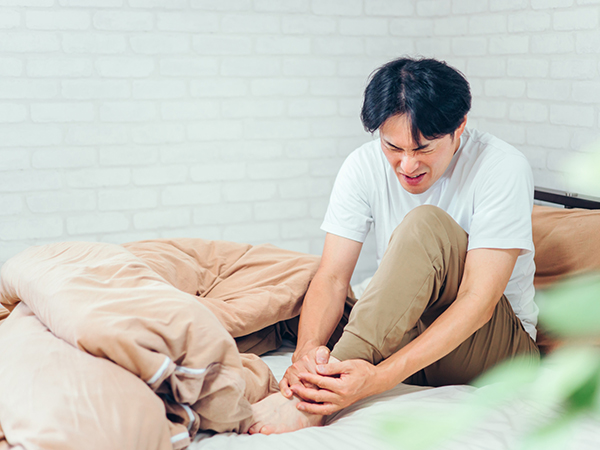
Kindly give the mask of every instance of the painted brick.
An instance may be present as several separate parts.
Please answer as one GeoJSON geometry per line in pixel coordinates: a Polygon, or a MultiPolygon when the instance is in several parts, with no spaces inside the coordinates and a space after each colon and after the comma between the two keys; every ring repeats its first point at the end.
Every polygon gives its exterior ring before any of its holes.
{"type": "Polygon", "coordinates": [[[336,144],[337,140],[335,139],[323,138],[325,139],[318,139],[296,140],[287,143],[285,147],[285,153],[288,158],[293,159],[322,158],[325,157],[331,157],[337,154],[336,144]]]}
{"type": "Polygon", "coordinates": [[[317,37],[313,39],[313,53],[319,55],[359,55],[364,53],[364,42],[362,38],[354,37],[317,37]]]}
{"type": "Polygon", "coordinates": [[[54,97],[58,94],[57,83],[54,81],[42,80],[12,79],[4,80],[0,84],[0,98],[9,99],[49,99],[54,97]]]}
{"type": "Polygon", "coordinates": [[[479,117],[491,119],[501,119],[506,118],[507,107],[507,103],[504,101],[499,101],[478,98],[474,99],[472,109],[469,116],[475,117],[479,117]]]}
{"type": "Polygon", "coordinates": [[[123,6],[123,0],[59,0],[59,4],[62,6],[87,7],[99,8],[103,8],[118,7],[123,6]]]}
{"type": "Polygon", "coordinates": [[[22,212],[23,208],[23,202],[21,197],[13,195],[11,196],[4,195],[0,197],[0,216],[16,215],[22,212]]]}
{"type": "Polygon", "coordinates": [[[191,76],[195,77],[206,76],[214,76],[218,74],[218,61],[213,58],[169,58],[160,60],[160,71],[162,75],[173,76],[191,76]]]}
{"type": "Polygon", "coordinates": [[[56,190],[62,187],[60,174],[55,171],[9,171],[3,173],[0,179],[0,192],[20,192],[43,191],[56,190]]]}
{"type": "MultiPolygon", "coordinates": [[[[444,38],[424,38],[416,40],[415,45],[416,51],[420,54],[426,56],[445,55],[451,53],[451,40],[444,38]]],[[[469,46],[469,48],[473,46],[469,46]]]]}
{"type": "Polygon", "coordinates": [[[284,33],[292,34],[313,35],[318,35],[333,34],[336,30],[337,24],[335,18],[309,16],[295,15],[293,16],[284,16],[282,19],[282,29],[284,33]]]}
{"type": "Polygon", "coordinates": [[[151,102],[104,102],[100,104],[99,110],[100,120],[103,122],[144,122],[153,120],[157,118],[157,108],[155,104],[151,102]]]}
{"type": "Polygon", "coordinates": [[[593,29],[597,28],[599,23],[598,12],[597,8],[578,8],[577,10],[559,11],[554,12],[553,17],[553,25],[555,30],[563,31],[568,30],[574,30],[593,29]]]}
{"type": "Polygon", "coordinates": [[[0,0],[0,6],[23,6],[44,7],[53,6],[55,0],[0,0]]]}
{"type": "Polygon", "coordinates": [[[61,78],[72,77],[87,77],[91,75],[93,70],[93,65],[91,60],[83,59],[61,58],[54,57],[52,58],[28,58],[27,65],[27,75],[31,77],[57,77],[61,78]]]}
{"type": "Polygon", "coordinates": [[[512,36],[495,36],[490,38],[489,47],[490,53],[502,55],[509,54],[523,54],[528,52],[529,48],[529,36],[512,36]]]}
{"type": "Polygon", "coordinates": [[[469,18],[468,28],[469,34],[491,34],[506,33],[507,29],[507,18],[503,15],[494,14],[492,15],[480,15],[469,18]]]}
{"type": "Polygon", "coordinates": [[[322,221],[313,219],[306,219],[302,220],[298,220],[281,223],[281,234],[284,239],[297,239],[309,237],[320,237],[324,233],[319,229],[322,221]]]}
{"type": "Polygon", "coordinates": [[[580,151],[593,152],[597,152],[597,145],[600,138],[600,132],[597,130],[590,130],[586,129],[584,130],[575,130],[572,137],[571,142],[571,149],[580,151]]]}
{"type": "Polygon", "coordinates": [[[336,176],[343,162],[343,158],[330,158],[326,159],[314,160],[310,162],[310,175],[320,177],[320,176],[327,177],[325,176],[331,177],[336,176]]]}
{"type": "Polygon", "coordinates": [[[414,2],[407,0],[365,0],[365,11],[367,15],[378,15],[390,17],[406,16],[410,16],[414,14],[414,2]]]}
{"type": "Polygon", "coordinates": [[[248,37],[242,36],[205,35],[204,35],[193,36],[192,44],[195,51],[202,55],[239,55],[250,54],[252,50],[252,39],[248,37]]]}
{"type": "Polygon", "coordinates": [[[248,82],[241,79],[217,79],[206,78],[196,81],[191,81],[191,95],[195,97],[240,97],[246,95],[248,91],[248,82]]]}
{"type": "Polygon", "coordinates": [[[550,74],[552,78],[562,78],[570,80],[581,79],[591,79],[597,77],[597,62],[593,59],[580,59],[582,58],[564,59],[551,61],[550,74]]]}
{"type": "Polygon", "coordinates": [[[448,16],[451,12],[451,0],[421,0],[417,2],[416,8],[418,16],[448,16]]]}
{"type": "Polygon", "coordinates": [[[344,15],[352,15],[357,16],[362,14],[363,8],[362,0],[319,0],[312,2],[312,12],[318,15],[329,15],[333,16],[344,15]]]}
{"type": "Polygon", "coordinates": [[[542,80],[537,80],[527,82],[527,97],[532,99],[551,100],[568,100],[570,93],[570,83],[566,81],[542,80]]]}
{"type": "Polygon", "coordinates": [[[366,38],[366,54],[369,56],[390,56],[391,58],[395,58],[400,54],[406,54],[413,53],[414,46],[412,38],[366,38]]]}
{"type": "Polygon", "coordinates": [[[117,144],[123,144],[128,142],[128,132],[127,128],[119,125],[73,125],[68,128],[67,134],[65,140],[67,144],[82,145],[117,144]]]}
{"type": "Polygon", "coordinates": [[[552,53],[569,53],[575,51],[575,39],[573,35],[569,33],[558,34],[558,33],[547,35],[536,35],[532,36],[531,46],[532,52],[537,54],[552,53]]]}
{"type": "Polygon", "coordinates": [[[63,233],[63,222],[61,218],[55,217],[47,218],[36,218],[5,221],[0,222],[0,235],[3,239],[8,241],[15,240],[40,239],[47,239],[60,237],[63,233]]]}
{"type": "Polygon", "coordinates": [[[581,54],[592,53],[600,54],[600,33],[595,31],[593,32],[578,32],[576,35],[576,49],[577,53],[581,54]]]}
{"type": "Polygon", "coordinates": [[[256,11],[269,12],[279,12],[298,13],[307,12],[309,9],[309,0],[254,0],[254,8],[256,11]]]}
{"type": "Polygon", "coordinates": [[[482,130],[487,131],[493,135],[517,147],[526,142],[526,135],[527,127],[523,125],[517,124],[487,121],[482,130]]]}
{"type": "Polygon", "coordinates": [[[476,58],[468,60],[466,73],[468,76],[487,77],[502,77],[506,75],[506,62],[504,59],[492,58],[476,58]]]}
{"type": "Polygon", "coordinates": [[[2,10],[0,13],[0,28],[4,29],[8,29],[15,28],[19,27],[21,23],[21,16],[19,12],[14,10],[2,10]]]}
{"type": "Polygon", "coordinates": [[[337,102],[335,100],[325,99],[302,99],[300,100],[294,100],[290,102],[288,112],[291,117],[313,117],[335,115],[338,110],[337,102]]]}
{"type": "Polygon", "coordinates": [[[248,165],[248,174],[250,179],[255,180],[286,179],[297,177],[299,177],[308,173],[309,166],[307,162],[300,161],[298,162],[277,162],[253,163],[248,165]]]}
{"type": "Polygon", "coordinates": [[[261,34],[276,33],[280,33],[280,21],[278,17],[265,15],[227,15],[222,18],[221,25],[222,31],[229,33],[235,33],[240,35],[257,33],[261,34]]]}
{"type": "Polygon", "coordinates": [[[99,161],[101,165],[108,166],[129,166],[134,165],[141,166],[155,164],[158,160],[158,150],[144,146],[136,147],[129,144],[123,147],[113,146],[99,149],[99,161]]]}
{"type": "Polygon", "coordinates": [[[254,204],[254,216],[256,220],[279,220],[304,218],[307,214],[308,210],[308,203],[305,201],[298,201],[288,200],[286,201],[280,201],[260,202],[254,204]]]}
{"type": "Polygon", "coordinates": [[[205,13],[207,12],[197,13],[186,11],[187,12],[165,13],[158,13],[157,18],[157,29],[164,31],[191,32],[197,33],[216,32],[219,28],[219,16],[215,14],[205,13]]]}
{"type": "Polygon", "coordinates": [[[275,197],[277,193],[277,183],[267,182],[248,181],[250,182],[233,182],[225,184],[222,188],[223,200],[227,202],[251,202],[265,200],[269,200],[275,197]]]}
{"type": "Polygon", "coordinates": [[[517,10],[524,9],[529,7],[529,0],[490,0],[489,8],[492,12],[499,11],[504,11],[517,10]]]}
{"type": "Polygon", "coordinates": [[[101,169],[85,169],[70,171],[66,177],[68,186],[76,188],[102,188],[116,186],[124,186],[130,184],[131,174],[130,169],[122,168],[103,168],[101,169]]]}
{"type": "Polygon", "coordinates": [[[185,138],[185,129],[183,124],[175,123],[162,123],[158,124],[145,124],[131,129],[131,134],[133,142],[140,144],[163,144],[183,142],[185,138]]]}
{"type": "Polygon", "coordinates": [[[193,205],[212,204],[216,204],[220,202],[220,186],[213,184],[199,184],[197,185],[187,184],[182,186],[168,186],[163,189],[161,198],[162,202],[162,205],[169,206],[193,205]]]}
{"type": "Polygon", "coordinates": [[[190,173],[191,179],[195,182],[224,181],[235,180],[242,180],[246,175],[246,163],[239,163],[233,162],[231,163],[211,163],[192,166],[190,169],[190,173]]]}
{"type": "Polygon", "coordinates": [[[527,130],[527,143],[531,145],[555,148],[566,148],[569,144],[569,131],[563,128],[554,126],[547,124],[542,124],[538,125],[528,125],[527,130]]]}
{"type": "Polygon", "coordinates": [[[31,111],[31,119],[35,122],[50,122],[55,123],[64,122],[68,123],[73,122],[89,122],[94,120],[95,115],[93,103],[35,103],[30,105],[31,111]]]}
{"type": "Polygon", "coordinates": [[[568,7],[573,5],[573,0],[531,0],[531,5],[533,9],[552,9],[564,7],[568,7]]]}
{"type": "Polygon", "coordinates": [[[226,227],[223,232],[223,239],[236,242],[241,242],[253,244],[269,243],[275,241],[279,236],[279,226],[275,223],[266,223],[264,224],[234,225],[226,227]]]}
{"type": "Polygon", "coordinates": [[[190,37],[183,35],[152,34],[154,35],[141,35],[130,37],[130,43],[134,52],[142,54],[154,55],[159,54],[165,54],[169,55],[183,53],[189,53],[190,47],[190,37]]]}
{"type": "Polygon", "coordinates": [[[29,149],[20,149],[16,150],[0,150],[0,171],[6,171],[25,170],[31,168],[30,159],[30,153],[29,149]]]}
{"type": "Polygon", "coordinates": [[[316,137],[343,137],[351,135],[363,135],[363,127],[358,116],[355,117],[347,118],[336,117],[319,119],[319,120],[312,123],[312,135],[316,137]]]}
{"type": "Polygon", "coordinates": [[[6,58],[2,57],[4,58],[0,58],[0,76],[7,77],[13,77],[20,76],[23,71],[23,62],[16,58],[6,58]]]}
{"type": "Polygon", "coordinates": [[[96,153],[95,149],[85,148],[74,148],[70,147],[57,150],[44,149],[35,151],[32,156],[32,167],[38,169],[62,169],[88,167],[93,166],[96,162],[96,153]]]}
{"type": "Polygon", "coordinates": [[[72,217],[68,217],[66,223],[67,232],[71,235],[75,235],[99,233],[126,231],[129,227],[129,221],[126,216],[120,213],[96,213],[85,215],[72,217]]]}
{"type": "Polygon", "coordinates": [[[311,49],[311,38],[291,36],[267,36],[265,37],[258,37],[256,41],[256,53],[261,54],[290,55],[296,55],[309,54],[311,49]]]}
{"type": "Polygon", "coordinates": [[[28,113],[27,109],[25,105],[18,104],[4,103],[0,103],[0,123],[16,123],[25,121],[28,117],[28,113]]]}
{"type": "Polygon", "coordinates": [[[310,57],[306,58],[300,57],[283,58],[283,75],[288,76],[296,76],[300,77],[311,76],[333,76],[336,71],[336,63],[330,59],[314,58],[310,57]]]}
{"type": "Polygon", "coordinates": [[[191,227],[190,226],[183,228],[177,228],[160,231],[160,238],[200,238],[208,240],[221,240],[222,232],[222,228],[215,226],[200,226],[202,227],[195,226],[191,227]]]}
{"type": "Polygon", "coordinates": [[[548,75],[549,67],[549,61],[542,59],[535,59],[529,57],[525,59],[508,59],[507,73],[510,77],[531,78],[544,78],[548,75]]]}
{"type": "Polygon", "coordinates": [[[371,72],[388,61],[389,57],[379,57],[367,57],[359,59],[353,58],[345,58],[339,61],[338,66],[338,75],[341,77],[362,77],[365,81],[371,72]]]}
{"type": "Polygon", "coordinates": [[[452,3],[452,14],[469,14],[485,12],[488,10],[488,0],[454,0],[452,3]]]}
{"type": "Polygon", "coordinates": [[[262,117],[281,117],[284,112],[285,101],[276,99],[274,100],[256,100],[225,100],[222,104],[222,111],[223,117],[228,118],[262,117]]]}
{"type": "Polygon", "coordinates": [[[548,153],[546,149],[536,147],[522,146],[519,149],[526,157],[531,167],[535,169],[545,168],[547,163],[547,155],[548,153]]]}
{"type": "Polygon", "coordinates": [[[241,121],[231,120],[207,120],[201,122],[195,123],[187,126],[187,136],[189,140],[206,141],[214,140],[216,141],[238,139],[243,137],[243,127],[241,121]]]}
{"type": "Polygon", "coordinates": [[[361,97],[366,85],[366,80],[359,78],[339,78],[335,79],[329,78],[324,78],[322,79],[313,79],[310,83],[310,93],[316,96],[334,96],[361,97]]]}
{"type": "Polygon", "coordinates": [[[187,166],[167,166],[163,165],[158,167],[138,168],[133,169],[133,181],[135,185],[143,186],[172,184],[185,182],[187,178],[187,166]]]}
{"type": "Polygon", "coordinates": [[[100,33],[78,34],[62,34],[62,48],[65,53],[86,54],[115,54],[124,53],[127,48],[125,37],[120,34],[116,35],[112,35],[100,33]]]}
{"type": "Polygon", "coordinates": [[[4,125],[0,126],[0,147],[36,147],[54,145],[60,144],[62,140],[62,133],[61,129],[53,126],[37,125],[24,124],[12,125],[4,125]]]}
{"type": "Polygon", "coordinates": [[[410,37],[428,37],[433,35],[433,26],[434,22],[428,19],[408,18],[402,18],[398,19],[394,19],[390,20],[390,34],[394,35],[410,37]]]}
{"type": "Polygon", "coordinates": [[[112,243],[115,244],[121,244],[131,242],[145,240],[158,239],[161,237],[158,232],[146,231],[131,231],[133,232],[113,233],[107,233],[100,237],[100,242],[112,243]]]}
{"type": "Polygon", "coordinates": [[[574,82],[572,85],[572,99],[578,102],[585,103],[600,103],[600,82],[594,81],[582,81],[580,82],[574,82]]]}
{"type": "Polygon", "coordinates": [[[468,17],[455,17],[451,16],[449,17],[439,18],[433,19],[434,23],[434,34],[441,36],[448,36],[463,35],[467,34],[468,24],[468,17]]]}
{"type": "Polygon", "coordinates": [[[298,139],[310,137],[310,129],[308,121],[304,120],[282,119],[277,120],[273,119],[257,119],[244,123],[245,130],[244,135],[251,139],[272,139],[276,138],[283,139],[298,139]]]}
{"type": "Polygon", "coordinates": [[[188,166],[193,163],[205,163],[220,160],[222,148],[225,148],[225,145],[232,145],[231,142],[187,142],[180,144],[175,144],[160,148],[160,162],[163,164],[184,164],[188,166]]]}
{"type": "Polygon", "coordinates": [[[68,80],[61,83],[63,97],[70,99],[115,99],[128,98],[131,94],[129,85],[127,81],[107,80],[89,80],[84,79],[80,80],[68,80]]]}
{"type": "Polygon", "coordinates": [[[252,222],[252,213],[253,209],[251,204],[240,203],[236,204],[227,203],[227,204],[204,205],[193,209],[193,223],[197,225],[211,225],[216,224],[221,225],[248,222],[252,222]]]}
{"type": "Polygon", "coordinates": [[[503,79],[485,80],[485,94],[492,97],[496,96],[512,98],[518,98],[524,95],[526,88],[526,83],[521,80],[503,79]]]}
{"type": "Polygon", "coordinates": [[[590,127],[594,125],[594,119],[595,115],[593,106],[571,105],[562,105],[554,104],[550,106],[550,122],[554,124],[560,125],[579,126],[590,127]]]}
{"type": "Polygon", "coordinates": [[[550,29],[551,25],[551,16],[549,13],[539,12],[527,11],[514,14],[508,15],[508,32],[527,32],[542,31],[550,29]]]}
{"type": "Polygon", "coordinates": [[[170,102],[161,104],[161,115],[164,120],[192,120],[211,119],[218,118],[220,114],[220,107],[221,103],[216,101],[194,101],[170,102]]]}
{"type": "Polygon", "coordinates": [[[119,57],[117,58],[100,58],[95,61],[95,67],[99,75],[103,77],[130,78],[128,77],[146,77],[150,75],[154,72],[155,66],[154,61],[149,58],[143,58],[119,57]]]}
{"type": "Polygon", "coordinates": [[[274,79],[265,78],[265,79],[252,80],[251,85],[251,93],[257,96],[297,96],[306,94],[308,91],[309,84],[308,80],[302,79],[292,79],[290,78],[274,79]]]}
{"type": "Polygon", "coordinates": [[[185,96],[187,92],[187,86],[184,80],[140,80],[133,82],[133,97],[141,99],[170,99],[181,98],[185,96]]]}
{"type": "Polygon", "coordinates": [[[147,31],[152,29],[154,24],[153,16],[151,13],[139,12],[134,12],[119,10],[117,11],[104,11],[95,13],[93,17],[93,21],[95,28],[102,30],[117,31],[147,31]]]}
{"type": "Polygon", "coordinates": [[[170,9],[180,9],[186,7],[188,2],[187,0],[129,0],[129,6],[136,8],[147,8],[170,9]]]}
{"type": "Polygon", "coordinates": [[[27,28],[37,30],[85,30],[89,28],[91,22],[89,13],[80,11],[26,11],[25,16],[25,21],[27,28]]]}
{"type": "Polygon", "coordinates": [[[485,38],[471,37],[459,37],[455,38],[452,38],[452,49],[455,55],[466,56],[475,56],[482,55],[486,54],[487,50],[487,41],[485,38]]]}
{"type": "Polygon", "coordinates": [[[370,18],[344,18],[340,20],[340,33],[343,35],[366,36],[379,36],[388,34],[388,19],[370,18]]]}
{"type": "Polygon", "coordinates": [[[522,121],[529,122],[546,122],[548,119],[548,107],[545,105],[537,103],[532,103],[516,102],[510,104],[509,119],[520,122],[522,121]]]}
{"type": "Polygon", "coordinates": [[[560,172],[566,172],[568,168],[569,162],[576,155],[571,152],[563,150],[554,150],[547,153],[547,167],[548,169],[560,172]]]}
{"type": "MultiPolygon", "coordinates": [[[[322,221],[325,215],[327,208],[329,204],[329,199],[324,199],[318,200],[311,201],[310,208],[310,218],[317,219],[322,221]]],[[[322,242],[318,251],[318,252],[322,252],[323,247],[322,242]]],[[[338,168],[339,171],[339,165],[338,168]]]]}
{"type": "Polygon", "coordinates": [[[283,146],[281,142],[266,137],[265,140],[256,140],[250,141],[247,139],[240,141],[233,141],[229,144],[223,146],[219,149],[221,158],[227,161],[250,161],[255,162],[259,160],[272,160],[275,158],[280,158],[283,154],[283,146]]]}
{"type": "Polygon", "coordinates": [[[224,58],[221,64],[221,75],[236,77],[234,76],[247,77],[261,77],[276,76],[281,73],[281,63],[277,58],[261,57],[235,57],[233,58],[224,58]]]}
{"type": "Polygon", "coordinates": [[[476,97],[484,95],[484,85],[483,80],[475,78],[470,80],[470,88],[472,96],[476,97]]]}
{"type": "Polygon", "coordinates": [[[331,185],[328,180],[320,179],[301,179],[297,180],[290,180],[279,183],[279,192],[282,199],[292,199],[310,197],[328,197],[331,191],[331,185]]]}

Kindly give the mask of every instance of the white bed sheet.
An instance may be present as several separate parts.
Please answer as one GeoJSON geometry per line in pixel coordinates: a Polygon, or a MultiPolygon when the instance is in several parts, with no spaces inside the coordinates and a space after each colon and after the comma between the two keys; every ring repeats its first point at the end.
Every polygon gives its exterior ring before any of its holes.
{"type": "MultiPolygon", "coordinates": [[[[311,450],[339,449],[350,450],[386,449],[407,449],[411,448],[398,441],[390,441],[382,431],[381,422],[383,417],[390,417],[416,409],[429,411],[433,414],[448,410],[474,394],[476,389],[469,386],[450,386],[438,388],[423,388],[400,384],[390,391],[364,400],[330,417],[326,426],[309,428],[290,433],[269,436],[257,435],[240,435],[232,433],[212,435],[200,433],[188,449],[193,450],[262,450],[266,449],[311,450]]],[[[523,401],[519,401],[493,412],[487,418],[470,429],[437,446],[438,450],[512,450],[518,448],[519,437],[526,431],[543,423],[548,416],[548,412],[540,409],[537,405],[523,401]]],[[[600,422],[589,419],[579,423],[574,434],[565,448],[569,450],[594,450],[600,448],[600,422]]],[[[279,380],[291,362],[293,347],[288,343],[278,351],[262,357],[279,380]]]]}

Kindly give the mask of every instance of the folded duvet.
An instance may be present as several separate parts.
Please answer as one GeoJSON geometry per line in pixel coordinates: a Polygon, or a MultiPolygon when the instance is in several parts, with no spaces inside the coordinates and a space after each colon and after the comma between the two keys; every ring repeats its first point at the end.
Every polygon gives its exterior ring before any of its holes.
{"type": "Polygon", "coordinates": [[[31,248],[4,263],[1,276],[0,303],[12,312],[0,327],[0,448],[49,449],[176,449],[186,447],[197,430],[243,431],[251,421],[251,404],[277,388],[273,375],[257,356],[239,354],[233,337],[243,336],[298,314],[302,298],[318,264],[318,258],[266,246],[255,246],[197,239],[180,239],[142,242],[120,246],[96,243],[63,243],[31,248]]]}

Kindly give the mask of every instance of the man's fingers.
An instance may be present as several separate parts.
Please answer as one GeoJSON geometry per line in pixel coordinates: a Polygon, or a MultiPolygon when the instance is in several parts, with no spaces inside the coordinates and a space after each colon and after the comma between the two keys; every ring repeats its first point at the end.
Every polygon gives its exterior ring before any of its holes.
{"type": "Polygon", "coordinates": [[[330,391],[335,391],[338,384],[338,379],[331,378],[313,374],[307,372],[305,373],[300,373],[299,376],[302,381],[310,383],[322,389],[326,389],[330,391]]]}
{"type": "Polygon", "coordinates": [[[338,398],[337,395],[327,390],[321,389],[321,390],[302,387],[298,385],[294,385],[292,388],[293,391],[297,396],[306,401],[321,403],[326,403],[335,401],[338,398]]]}
{"type": "Polygon", "coordinates": [[[316,366],[317,373],[324,375],[328,375],[328,376],[341,374],[345,372],[347,368],[347,364],[344,362],[339,362],[337,363],[332,363],[321,365],[316,366]]]}
{"type": "Polygon", "coordinates": [[[279,386],[281,392],[283,396],[289,399],[291,398],[293,394],[290,388],[287,378],[284,375],[284,378],[280,381],[279,386]]]}
{"type": "Polygon", "coordinates": [[[327,403],[323,404],[302,402],[297,405],[297,409],[311,414],[320,415],[328,415],[332,414],[340,409],[342,409],[335,405],[327,403]]]}
{"type": "Polygon", "coordinates": [[[327,364],[329,361],[330,352],[328,348],[326,346],[322,346],[317,349],[316,354],[316,363],[319,364],[327,364]]]}

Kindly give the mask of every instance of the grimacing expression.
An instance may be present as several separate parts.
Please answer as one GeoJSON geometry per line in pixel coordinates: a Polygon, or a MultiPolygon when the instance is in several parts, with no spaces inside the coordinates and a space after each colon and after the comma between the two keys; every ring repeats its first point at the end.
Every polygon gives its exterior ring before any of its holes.
{"type": "Polygon", "coordinates": [[[411,133],[411,125],[407,115],[394,115],[386,120],[380,127],[379,131],[382,150],[403,188],[411,194],[421,194],[428,190],[443,174],[449,165],[460,144],[460,139],[466,124],[466,118],[455,132],[432,140],[421,138],[420,146],[414,142],[411,133]]]}

